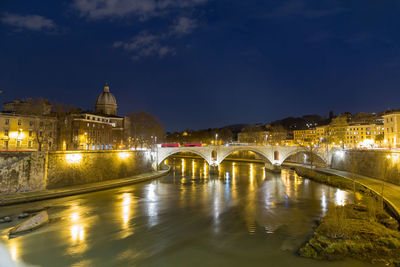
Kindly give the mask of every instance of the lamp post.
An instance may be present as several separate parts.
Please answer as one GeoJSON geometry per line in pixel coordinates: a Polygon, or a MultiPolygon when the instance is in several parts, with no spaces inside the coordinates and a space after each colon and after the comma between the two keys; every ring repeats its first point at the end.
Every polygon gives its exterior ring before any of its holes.
{"type": "Polygon", "coordinates": [[[216,133],[215,138],[215,145],[217,145],[218,135],[218,133],[216,133]]]}

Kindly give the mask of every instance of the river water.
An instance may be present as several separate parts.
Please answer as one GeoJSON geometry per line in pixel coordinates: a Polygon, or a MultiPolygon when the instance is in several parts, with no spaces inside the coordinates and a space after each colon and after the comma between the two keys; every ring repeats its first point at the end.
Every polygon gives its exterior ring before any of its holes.
{"type": "MultiPolygon", "coordinates": [[[[365,263],[349,260],[337,262],[328,262],[305,259],[296,255],[296,251],[312,234],[315,221],[325,213],[329,205],[343,205],[351,200],[352,194],[332,187],[316,183],[298,176],[292,170],[283,170],[281,174],[273,174],[265,171],[262,164],[225,161],[220,166],[219,174],[209,174],[208,166],[203,160],[174,158],[168,160],[173,169],[168,176],[149,182],[93,193],[0,208],[0,216],[13,215],[14,222],[0,225],[0,240],[14,262],[37,266],[312,266],[366,266],[365,263]],[[51,220],[49,224],[31,233],[10,239],[6,236],[10,228],[20,222],[15,217],[23,211],[39,207],[49,207],[48,212],[51,220]]],[[[6,257],[0,250],[0,266],[10,266],[6,263],[6,257]]]]}

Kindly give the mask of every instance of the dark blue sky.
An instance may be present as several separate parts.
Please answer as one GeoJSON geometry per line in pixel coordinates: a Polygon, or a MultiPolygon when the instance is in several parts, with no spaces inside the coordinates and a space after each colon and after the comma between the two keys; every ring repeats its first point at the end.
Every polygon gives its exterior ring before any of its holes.
{"type": "Polygon", "coordinates": [[[365,111],[373,113],[400,106],[400,1],[394,1],[277,0],[115,0],[25,1],[3,0],[0,5],[0,88],[5,92],[0,95],[2,102],[25,97],[44,97],[54,101],[68,103],[90,110],[107,79],[118,102],[120,116],[132,111],[146,110],[158,116],[168,130],[215,127],[238,123],[267,122],[285,117],[314,113],[325,115],[332,109],[335,113],[365,111]]]}

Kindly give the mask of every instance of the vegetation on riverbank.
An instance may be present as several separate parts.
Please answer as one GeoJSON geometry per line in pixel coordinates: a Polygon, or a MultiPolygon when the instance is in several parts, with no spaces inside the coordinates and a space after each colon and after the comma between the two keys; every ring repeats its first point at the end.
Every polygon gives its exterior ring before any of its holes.
{"type": "Polygon", "coordinates": [[[354,193],[359,192],[365,195],[362,206],[359,203],[342,206],[330,206],[324,218],[320,220],[319,225],[316,229],[314,235],[298,252],[302,256],[316,259],[331,260],[337,260],[347,258],[353,258],[374,263],[381,263],[394,266],[400,266],[400,235],[398,222],[390,216],[383,208],[382,203],[372,196],[370,190],[351,180],[339,176],[323,174],[310,169],[300,167],[295,169],[296,173],[301,176],[306,177],[315,181],[326,184],[346,190],[352,190],[354,193]]]}
{"type": "Polygon", "coordinates": [[[299,251],[300,256],[318,259],[329,260],[337,260],[347,258],[353,258],[374,263],[381,263],[394,266],[400,266],[400,234],[397,221],[389,216],[388,214],[378,207],[376,200],[370,198],[369,204],[365,206],[351,204],[344,206],[330,206],[325,217],[321,219],[320,223],[315,232],[313,238],[306,243],[299,251]]]}
{"type": "Polygon", "coordinates": [[[334,175],[330,175],[321,173],[308,168],[300,167],[296,167],[295,172],[300,176],[308,178],[314,181],[326,184],[335,187],[346,190],[355,190],[355,192],[359,192],[361,193],[370,195],[371,194],[370,190],[361,185],[357,183],[355,183],[350,179],[349,179],[334,175]]]}

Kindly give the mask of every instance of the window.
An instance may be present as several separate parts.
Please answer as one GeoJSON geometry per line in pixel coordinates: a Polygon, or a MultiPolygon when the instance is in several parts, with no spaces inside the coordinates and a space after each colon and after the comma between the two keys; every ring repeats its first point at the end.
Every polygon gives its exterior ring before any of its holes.
{"type": "Polygon", "coordinates": [[[28,143],[28,147],[31,148],[32,146],[32,141],[29,140],[28,143]]]}
{"type": "Polygon", "coordinates": [[[5,141],[5,148],[8,149],[8,146],[9,142],[7,141],[5,141]]]}
{"type": "Polygon", "coordinates": [[[39,137],[42,137],[43,136],[43,132],[41,130],[39,133],[39,137]]]}
{"type": "Polygon", "coordinates": [[[390,121],[393,122],[393,118],[391,116],[390,121]]]}
{"type": "Polygon", "coordinates": [[[33,126],[33,121],[30,121],[29,124],[31,126],[33,126]]]}
{"type": "Polygon", "coordinates": [[[22,122],[19,118],[18,123],[19,127],[22,123],[22,122]]]}
{"type": "Polygon", "coordinates": [[[32,130],[29,130],[29,137],[32,137],[32,130]]]}
{"type": "Polygon", "coordinates": [[[394,132],[393,129],[393,127],[391,127],[392,134],[394,132]]]}
{"type": "Polygon", "coordinates": [[[21,141],[19,140],[17,140],[16,146],[19,147],[21,146],[21,141]]]}
{"type": "Polygon", "coordinates": [[[5,125],[9,125],[9,119],[6,119],[5,121],[5,125]]]}
{"type": "Polygon", "coordinates": [[[39,125],[41,126],[39,127],[43,127],[43,122],[41,121],[39,125]]]}
{"type": "Polygon", "coordinates": [[[4,130],[4,136],[7,136],[8,138],[9,134],[9,130],[4,130]]]}

